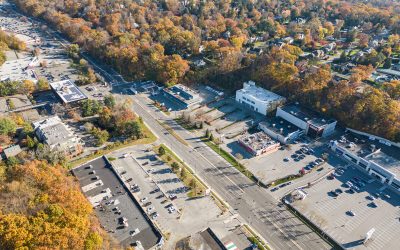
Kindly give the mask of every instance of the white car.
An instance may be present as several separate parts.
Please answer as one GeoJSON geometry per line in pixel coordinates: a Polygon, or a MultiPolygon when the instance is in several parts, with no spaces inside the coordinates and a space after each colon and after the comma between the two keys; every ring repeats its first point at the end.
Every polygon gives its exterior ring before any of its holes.
{"type": "Polygon", "coordinates": [[[147,208],[147,212],[149,213],[153,211],[154,211],[154,207],[152,206],[151,206],[147,208]]]}
{"type": "Polygon", "coordinates": [[[168,207],[169,214],[170,213],[171,213],[175,211],[175,209],[172,205],[171,207],[168,207]]]}
{"type": "Polygon", "coordinates": [[[140,231],[137,227],[135,230],[130,232],[130,236],[134,236],[137,235],[140,231]]]}
{"type": "Polygon", "coordinates": [[[143,203],[147,201],[148,199],[149,198],[145,197],[141,199],[140,202],[143,203]]]}
{"type": "Polygon", "coordinates": [[[153,213],[152,216],[153,221],[154,220],[158,218],[159,214],[157,213],[153,213]]]}
{"type": "Polygon", "coordinates": [[[129,157],[129,153],[125,153],[124,155],[123,153],[123,158],[125,158],[129,157]]]}

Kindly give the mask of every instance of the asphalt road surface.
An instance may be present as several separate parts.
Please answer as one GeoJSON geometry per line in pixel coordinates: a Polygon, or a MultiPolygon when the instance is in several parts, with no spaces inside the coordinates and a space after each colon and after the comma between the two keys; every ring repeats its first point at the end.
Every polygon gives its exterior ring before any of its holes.
{"type": "Polygon", "coordinates": [[[283,207],[279,207],[277,201],[262,188],[258,186],[237,170],[231,166],[223,159],[192,134],[185,130],[148,103],[144,97],[136,96],[132,98],[134,111],[139,114],[155,134],[160,138],[160,142],[165,144],[169,147],[184,161],[192,167],[196,174],[202,178],[209,186],[213,190],[221,197],[249,224],[268,241],[271,246],[275,249],[331,249],[332,247],[283,207]],[[163,127],[159,123],[159,121],[164,121],[171,127],[183,138],[188,142],[190,146],[186,146],[180,142],[163,127]]]}

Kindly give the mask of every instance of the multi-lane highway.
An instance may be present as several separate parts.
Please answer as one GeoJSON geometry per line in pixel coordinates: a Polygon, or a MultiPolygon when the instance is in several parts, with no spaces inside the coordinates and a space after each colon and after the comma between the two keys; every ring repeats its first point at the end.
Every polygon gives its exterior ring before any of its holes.
{"type": "Polygon", "coordinates": [[[221,197],[249,224],[260,234],[265,238],[274,249],[330,249],[332,247],[283,207],[278,207],[278,202],[263,189],[256,185],[224,160],[191,133],[183,129],[171,119],[167,117],[152,106],[147,98],[139,96],[133,96],[133,107],[136,113],[138,113],[155,134],[160,138],[160,142],[164,143],[168,146],[188,164],[194,169],[195,173],[199,176],[221,197]],[[185,146],[180,142],[163,127],[158,123],[161,121],[166,122],[169,126],[173,128],[177,134],[188,142],[189,146],[185,146]]]}

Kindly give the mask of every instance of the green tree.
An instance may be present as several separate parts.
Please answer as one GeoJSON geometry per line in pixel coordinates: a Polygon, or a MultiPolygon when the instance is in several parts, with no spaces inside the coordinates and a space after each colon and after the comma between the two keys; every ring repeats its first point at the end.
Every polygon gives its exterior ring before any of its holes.
{"type": "Polygon", "coordinates": [[[48,81],[44,78],[40,78],[37,83],[37,86],[38,90],[48,90],[50,88],[49,85],[48,81]]]}
{"type": "Polygon", "coordinates": [[[166,151],[164,147],[162,146],[160,146],[158,152],[160,156],[165,155],[166,151]]]}
{"type": "Polygon", "coordinates": [[[87,99],[87,100],[82,101],[81,104],[82,116],[86,117],[88,116],[92,116],[97,114],[102,110],[102,106],[100,102],[96,100],[87,99]]]}
{"type": "Polygon", "coordinates": [[[112,95],[108,95],[104,97],[104,102],[105,106],[106,106],[111,109],[115,107],[116,103],[115,97],[112,95]]]}
{"type": "Polygon", "coordinates": [[[135,139],[140,138],[142,137],[142,133],[141,128],[138,123],[139,122],[134,121],[131,121],[124,123],[122,126],[123,133],[125,136],[135,138],[135,139]]]}
{"type": "Polygon", "coordinates": [[[179,169],[179,164],[176,162],[174,162],[171,164],[172,170],[174,173],[177,173],[179,169]]]}
{"type": "Polygon", "coordinates": [[[10,118],[4,117],[5,118],[0,118],[0,134],[3,135],[7,135],[12,136],[16,131],[16,127],[17,129],[16,123],[12,120],[10,118]]]}
{"type": "Polygon", "coordinates": [[[99,146],[103,145],[109,138],[109,133],[105,130],[101,130],[100,128],[94,127],[91,132],[92,134],[95,138],[97,142],[96,145],[99,146]]]}
{"type": "Polygon", "coordinates": [[[27,147],[31,149],[35,147],[36,144],[34,140],[28,135],[26,139],[27,147]]]}
{"type": "Polygon", "coordinates": [[[14,166],[20,164],[20,162],[16,157],[10,156],[12,157],[8,157],[6,162],[7,166],[12,167],[10,166],[14,166]]]}

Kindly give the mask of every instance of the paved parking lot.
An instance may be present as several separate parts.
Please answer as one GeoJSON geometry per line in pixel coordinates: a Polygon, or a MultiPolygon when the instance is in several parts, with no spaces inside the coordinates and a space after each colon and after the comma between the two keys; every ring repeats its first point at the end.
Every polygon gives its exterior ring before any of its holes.
{"type": "Polygon", "coordinates": [[[380,182],[352,167],[350,167],[334,179],[330,179],[326,178],[310,188],[304,189],[308,196],[303,200],[297,200],[293,204],[298,210],[346,248],[369,249],[397,249],[400,244],[400,213],[398,209],[400,202],[400,198],[394,193],[383,186],[380,182]],[[349,188],[345,183],[349,181],[355,183],[362,182],[366,184],[359,185],[361,190],[352,193],[349,188]],[[375,228],[375,232],[370,240],[363,246],[363,240],[365,235],[371,228],[375,228]],[[342,192],[338,195],[331,192],[340,188],[342,192]],[[378,198],[376,194],[380,194],[378,198]],[[355,214],[353,216],[350,211],[355,214]]]}
{"type": "Polygon", "coordinates": [[[67,55],[65,49],[59,42],[55,40],[46,33],[44,28],[32,23],[28,20],[13,12],[8,12],[9,8],[6,10],[0,9],[0,25],[5,31],[15,35],[21,40],[26,42],[28,50],[39,49],[39,53],[37,58],[33,56],[31,51],[17,52],[11,51],[7,51],[7,60],[0,68],[0,79],[4,79],[8,77],[13,80],[23,80],[27,79],[35,81],[41,78],[45,78],[50,82],[68,79],[76,80],[78,76],[77,70],[71,66],[71,61],[67,55]],[[39,65],[45,61],[46,67],[42,67],[39,65]]]}
{"type": "Polygon", "coordinates": [[[124,247],[135,245],[136,241],[140,241],[145,249],[149,249],[157,244],[161,236],[146,216],[130,194],[129,191],[117,177],[111,169],[111,166],[102,158],[98,158],[72,170],[73,174],[77,177],[83,192],[92,204],[103,228],[124,247]],[[131,236],[134,231],[135,235],[131,236]],[[123,224],[125,220],[127,224],[123,224]]]}
{"type": "Polygon", "coordinates": [[[166,244],[165,249],[174,249],[172,245],[178,240],[182,238],[202,230],[211,225],[219,229],[222,235],[229,235],[227,228],[232,228],[240,223],[236,220],[229,220],[230,214],[221,215],[221,211],[211,198],[208,196],[200,198],[188,198],[186,188],[177,176],[173,173],[169,166],[158,160],[152,151],[146,150],[152,146],[149,145],[145,147],[131,147],[128,149],[123,149],[108,156],[117,158],[111,162],[119,172],[122,173],[125,180],[132,178],[131,185],[136,184],[140,187],[140,191],[135,193],[135,196],[139,201],[145,197],[146,201],[141,203],[145,210],[149,207],[154,207],[154,211],[158,213],[158,217],[154,219],[155,222],[163,232],[169,234],[169,240],[166,244]],[[172,213],[167,209],[172,205],[176,209],[172,213]],[[173,200],[168,198],[170,194],[178,196],[173,200]],[[148,206],[144,204],[151,202],[148,206]]]}

